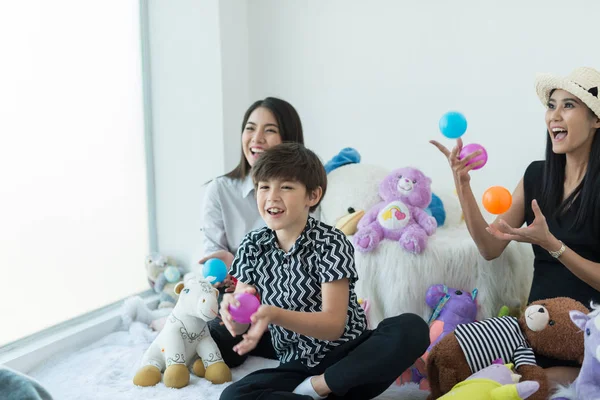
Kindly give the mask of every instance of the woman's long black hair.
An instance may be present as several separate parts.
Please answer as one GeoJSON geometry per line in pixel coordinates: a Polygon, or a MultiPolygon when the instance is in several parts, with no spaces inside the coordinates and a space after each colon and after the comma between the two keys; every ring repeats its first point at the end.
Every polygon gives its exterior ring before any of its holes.
{"type": "Polygon", "coordinates": [[[574,191],[563,202],[566,159],[566,154],[555,154],[552,149],[552,139],[547,133],[546,156],[543,175],[541,197],[538,201],[545,216],[558,218],[571,207],[575,200],[579,197],[580,202],[574,222],[570,228],[576,230],[582,227],[586,221],[592,218],[597,208],[600,195],[598,191],[600,184],[600,129],[597,129],[591,147],[589,159],[584,177],[574,191]]]}

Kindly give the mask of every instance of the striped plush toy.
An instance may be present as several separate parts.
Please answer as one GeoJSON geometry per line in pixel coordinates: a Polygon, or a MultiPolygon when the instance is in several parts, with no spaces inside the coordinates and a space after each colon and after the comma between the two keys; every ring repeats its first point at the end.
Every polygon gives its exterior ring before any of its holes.
{"type": "Polygon", "coordinates": [[[468,324],[461,324],[456,327],[455,331],[445,336],[431,351],[427,360],[427,374],[431,391],[430,399],[436,399],[447,393],[457,384],[477,372],[493,364],[494,360],[501,359],[508,363],[514,364],[517,372],[524,380],[537,381],[540,386],[538,391],[529,398],[533,400],[548,399],[549,386],[545,373],[541,367],[536,364],[535,354],[561,360],[582,362],[584,353],[584,335],[571,321],[569,313],[573,310],[584,312],[588,311],[584,305],[572,299],[563,297],[536,301],[529,305],[519,319],[511,316],[496,317],[468,324]]]}

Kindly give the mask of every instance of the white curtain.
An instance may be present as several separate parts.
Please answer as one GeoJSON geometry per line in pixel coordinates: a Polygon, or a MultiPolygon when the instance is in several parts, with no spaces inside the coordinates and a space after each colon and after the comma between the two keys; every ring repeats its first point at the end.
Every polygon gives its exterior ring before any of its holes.
{"type": "Polygon", "coordinates": [[[148,249],[148,216],[141,61],[139,3],[135,0],[17,0],[0,0],[0,278],[2,294],[0,304],[0,345],[85,313],[147,288],[143,261],[148,249]]]}

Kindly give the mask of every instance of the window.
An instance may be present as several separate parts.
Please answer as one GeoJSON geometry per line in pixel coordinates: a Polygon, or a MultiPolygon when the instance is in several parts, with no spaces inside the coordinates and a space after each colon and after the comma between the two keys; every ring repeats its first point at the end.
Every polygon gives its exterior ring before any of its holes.
{"type": "Polygon", "coordinates": [[[44,1],[20,0],[0,3],[0,126],[0,268],[2,287],[0,345],[4,344],[147,289],[143,259],[149,250],[149,229],[141,61],[139,2],[131,0],[64,0],[44,1]]]}

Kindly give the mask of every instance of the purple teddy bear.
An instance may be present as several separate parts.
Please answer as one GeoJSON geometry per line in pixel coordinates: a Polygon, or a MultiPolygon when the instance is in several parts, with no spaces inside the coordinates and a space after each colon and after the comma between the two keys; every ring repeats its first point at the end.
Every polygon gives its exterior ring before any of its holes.
{"type": "Polygon", "coordinates": [[[476,298],[479,290],[475,289],[470,293],[462,290],[448,287],[442,284],[437,284],[429,287],[426,294],[426,304],[434,310],[428,321],[430,328],[430,345],[422,356],[416,361],[414,365],[404,372],[398,380],[399,385],[409,382],[419,383],[421,390],[428,390],[429,386],[427,381],[426,360],[429,353],[434,346],[444,337],[455,329],[460,324],[475,322],[478,309],[476,298]]]}
{"type": "Polygon", "coordinates": [[[475,289],[470,293],[457,289],[447,287],[446,285],[438,284],[430,287],[426,294],[426,304],[434,310],[429,320],[430,330],[430,345],[427,350],[426,355],[444,337],[451,332],[460,324],[475,322],[478,309],[476,298],[479,290],[475,289]]]}
{"type": "Polygon", "coordinates": [[[358,224],[358,230],[353,238],[357,251],[368,252],[374,249],[380,242],[384,238],[397,241],[409,252],[418,254],[424,252],[427,242],[427,238],[436,231],[437,225],[435,218],[429,215],[425,210],[432,200],[431,179],[424,175],[420,170],[408,167],[395,170],[383,179],[379,187],[379,195],[383,200],[368,211],[358,224]]]}

